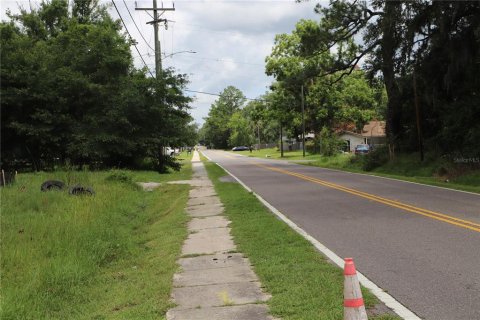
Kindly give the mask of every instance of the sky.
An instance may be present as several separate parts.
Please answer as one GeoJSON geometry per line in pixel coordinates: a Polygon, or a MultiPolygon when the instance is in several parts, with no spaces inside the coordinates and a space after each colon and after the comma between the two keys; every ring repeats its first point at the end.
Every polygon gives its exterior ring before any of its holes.
{"type": "MultiPolygon", "coordinates": [[[[189,80],[188,89],[218,94],[229,85],[237,87],[249,98],[256,98],[266,92],[273,78],[265,76],[265,57],[270,54],[276,34],[290,33],[300,19],[320,19],[314,12],[314,7],[320,1],[309,1],[297,3],[293,0],[219,1],[199,0],[193,1],[181,0],[174,2],[175,11],[166,11],[162,17],[168,20],[168,29],[160,25],[160,39],[163,56],[162,63],[164,68],[173,67],[177,73],[187,74],[189,80]],[[183,51],[193,51],[197,53],[181,52],[183,51]]],[[[152,20],[151,12],[135,10],[135,7],[152,7],[152,1],[138,0],[114,0],[127,27],[145,61],[154,75],[154,43],[153,26],[145,23],[152,20]]],[[[202,125],[211,105],[218,97],[210,95],[187,93],[195,98],[192,104],[191,114],[195,122],[202,125]]],[[[2,20],[6,19],[6,9],[16,12],[19,5],[26,8],[39,6],[40,0],[1,0],[0,16],[2,20]]],[[[136,50],[132,47],[136,67],[142,67],[143,63],[136,50]]],[[[120,18],[113,7],[108,10],[114,18],[120,18]]],[[[163,7],[172,7],[173,1],[163,1],[163,7]]],[[[157,0],[157,5],[162,7],[162,0],[157,0]]],[[[100,0],[104,4],[108,4],[112,1],[100,0]]]]}

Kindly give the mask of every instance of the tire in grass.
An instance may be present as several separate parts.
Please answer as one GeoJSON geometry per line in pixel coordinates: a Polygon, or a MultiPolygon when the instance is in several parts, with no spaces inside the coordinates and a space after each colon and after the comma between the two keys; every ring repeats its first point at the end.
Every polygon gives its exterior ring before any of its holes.
{"type": "Polygon", "coordinates": [[[72,195],[87,195],[92,196],[95,194],[94,190],[90,187],[84,187],[80,185],[75,185],[69,189],[69,194],[72,195]]]}
{"type": "Polygon", "coordinates": [[[62,181],[54,180],[48,180],[44,182],[43,182],[41,186],[41,190],[42,192],[51,191],[60,191],[64,189],[65,185],[62,181]]]}

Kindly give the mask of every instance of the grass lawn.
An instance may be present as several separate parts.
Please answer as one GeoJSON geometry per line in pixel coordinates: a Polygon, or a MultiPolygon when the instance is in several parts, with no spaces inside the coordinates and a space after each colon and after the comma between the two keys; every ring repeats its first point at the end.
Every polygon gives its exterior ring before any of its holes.
{"type": "Polygon", "coordinates": [[[284,151],[284,156],[285,157],[281,158],[281,153],[275,148],[270,148],[266,149],[254,150],[252,152],[246,151],[235,151],[234,154],[241,154],[249,157],[268,158],[276,159],[295,160],[316,160],[320,159],[320,155],[314,154],[316,155],[310,154],[307,151],[305,157],[303,157],[303,150],[295,151],[284,151]]]}
{"type": "Polygon", "coordinates": [[[141,191],[134,181],[162,181],[188,179],[191,175],[191,166],[188,162],[179,172],[162,175],[155,172],[110,171],[94,172],[79,171],[19,174],[16,184],[1,189],[1,319],[164,319],[166,311],[172,306],[169,301],[173,273],[177,270],[176,260],[180,253],[182,243],[187,236],[186,223],[188,218],[184,210],[188,196],[189,185],[164,185],[152,192],[141,191]],[[95,196],[71,196],[65,191],[40,192],[41,182],[49,179],[60,179],[70,185],[78,183],[94,187],[95,196]]]}
{"type": "MultiPolygon", "coordinates": [[[[343,319],[343,275],[342,270],[329,262],[310,243],[273,215],[250,193],[237,183],[227,182],[220,182],[219,178],[227,174],[223,170],[212,162],[205,162],[205,166],[218,194],[225,206],[225,213],[231,221],[232,232],[239,251],[248,256],[266,291],[273,295],[268,303],[272,314],[285,320],[294,319],[306,320],[311,319],[343,319]]],[[[368,307],[375,306],[376,298],[364,289],[364,298],[368,307]]],[[[369,319],[400,319],[390,315],[375,315],[369,319]]]]}
{"type": "Polygon", "coordinates": [[[292,161],[301,160],[307,161],[298,161],[299,164],[303,164],[358,173],[368,174],[436,186],[478,193],[480,193],[480,171],[478,170],[469,172],[459,176],[451,178],[446,182],[444,177],[437,176],[436,173],[441,167],[450,166],[441,159],[427,159],[423,163],[418,160],[418,155],[414,154],[410,155],[399,155],[395,160],[388,163],[371,171],[367,172],[362,169],[360,162],[354,160],[355,156],[351,154],[341,154],[330,157],[321,156],[317,154],[313,155],[306,153],[306,157],[302,157],[302,151],[283,152],[285,157],[281,158],[281,153],[274,148],[250,152],[248,151],[234,152],[251,157],[281,159],[292,161]]]}

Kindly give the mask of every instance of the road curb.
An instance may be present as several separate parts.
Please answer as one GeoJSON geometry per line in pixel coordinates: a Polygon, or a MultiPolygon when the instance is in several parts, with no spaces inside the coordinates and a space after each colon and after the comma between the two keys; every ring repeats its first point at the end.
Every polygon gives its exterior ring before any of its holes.
{"type": "MultiPolygon", "coordinates": [[[[326,256],[339,267],[343,269],[344,260],[317,240],[310,235],[277,209],[259,195],[254,192],[238,178],[217,162],[211,160],[211,158],[201,152],[203,156],[220,167],[233,178],[249,192],[250,192],[275,215],[313,245],[315,248],[326,256]]],[[[381,301],[403,319],[408,320],[422,320],[419,317],[374,283],[361,273],[357,271],[358,278],[361,284],[368,289],[381,301]]]]}

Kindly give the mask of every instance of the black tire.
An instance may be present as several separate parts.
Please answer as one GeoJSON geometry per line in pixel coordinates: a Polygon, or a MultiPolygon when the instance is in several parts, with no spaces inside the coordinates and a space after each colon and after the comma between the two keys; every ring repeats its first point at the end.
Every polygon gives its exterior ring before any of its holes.
{"type": "Polygon", "coordinates": [[[41,184],[41,190],[42,192],[51,191],[60,191],[64,189],[65,188],[65,184],[61,181],[55,180],[48,180],[41,184]]]}
{"type": "Polygon", "coordinates": [[[84,187],[80,185],[75,185],[69,189],[69,194],[72,195],[88,195],[92,196],[95,194],[94,190],[90,187],[84,187]]]}

